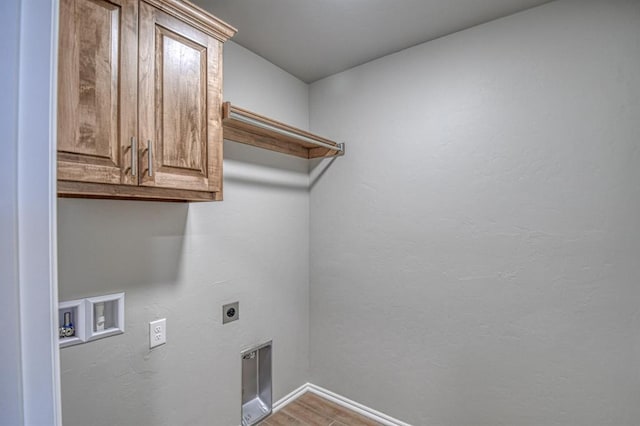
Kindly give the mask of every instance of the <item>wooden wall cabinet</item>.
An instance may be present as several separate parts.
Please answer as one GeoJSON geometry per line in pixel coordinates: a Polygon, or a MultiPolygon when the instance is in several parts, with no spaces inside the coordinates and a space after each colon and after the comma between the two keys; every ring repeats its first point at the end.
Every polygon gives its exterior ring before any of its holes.
{"type": "Polygon", "coordinates": [[[222,44],[235,33],[235,29],[195,6],[179,0],[60,0],[58,92],[58,195],[69,197],[114,198],[185,201],[220,200],[222,192],[222,44]]]}

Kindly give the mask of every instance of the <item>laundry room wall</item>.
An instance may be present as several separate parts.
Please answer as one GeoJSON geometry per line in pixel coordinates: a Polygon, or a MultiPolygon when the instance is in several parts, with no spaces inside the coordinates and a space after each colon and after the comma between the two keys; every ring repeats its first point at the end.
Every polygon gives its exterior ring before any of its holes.
{"type": "MultiPolygon", "coordinates": [[[[169,203],[109,200],[60,199],[58,204],[59,290],[61,301],[120,292],[126,293],[126,333],[61,350],[61,367],[63,423],[67,425],[236,425],[240,423],[240,351],[273,338],[274,397],[275,401],[307,381],[308,369],[308,238],[309,223],[308,164],[303,160],[225,141],[224,182],[224,202],[201,203],[169,203]],[[149,350],[149,321],[167,318],[167,344],[149,350]],[[240,301],[240,320],[222,326],[222,304],[240,301]]],[[[308,85],[231,41],[224,48],[224,98],[235,104],[303,128],[308,126],[308,85]]]]}
{"type": "MultiPolygon", "coordinates": [[[[333,162],[311,189],[310,352],[311,382],[415,425],[493,426],[498,425],[637,425],[640,421],[640,285],[640,142],[640,2],[627,0],[597,1],[556,1],[387,56],[312,84],[310,95],[310,125],[312,131],[346,143],[346,155],[333,162]]],[[[311,180],[326,168],[315,166],[311,180]]]]}

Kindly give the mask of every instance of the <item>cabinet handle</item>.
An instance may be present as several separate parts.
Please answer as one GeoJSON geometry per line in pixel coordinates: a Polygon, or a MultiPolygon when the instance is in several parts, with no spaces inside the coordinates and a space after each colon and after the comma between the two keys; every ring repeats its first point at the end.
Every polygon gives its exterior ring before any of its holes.
{"type": "Polygon", "coordinates": [[[153,146],[150,140],[147,141],[148,147],[148,173],[149,177],[153,177],[153,146]]]}
{"type": "Polygon", "coordinates": [[[135,137],[131,137],[131,172],[132,176],[136,176],[137,174],[137,142],[135,137]]]}

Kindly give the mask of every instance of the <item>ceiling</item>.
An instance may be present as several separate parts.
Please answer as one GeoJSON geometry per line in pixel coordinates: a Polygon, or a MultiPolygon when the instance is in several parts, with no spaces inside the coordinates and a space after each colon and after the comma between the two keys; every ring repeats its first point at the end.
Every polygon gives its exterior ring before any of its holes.
{"type": "Polygon", "coordinates": [[[239,29],[234,41],[308,83],[411,46],[548,2],[550,0],[190,0],[239,29]]]}

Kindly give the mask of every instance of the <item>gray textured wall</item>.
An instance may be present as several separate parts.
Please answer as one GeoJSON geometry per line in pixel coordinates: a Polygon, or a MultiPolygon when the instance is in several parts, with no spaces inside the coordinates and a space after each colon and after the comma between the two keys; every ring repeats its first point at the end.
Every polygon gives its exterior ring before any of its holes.
{"type": "MultiPolygon", "coordinates": [[[[310,112],[312,130],[347,142],[347,157],[313,164],[310,206],[306,162],[225,142],[225,202],[183,205],[118,201],[60,200],[59,207],[60,300],[123,291],[127,293],[127,334],[61,350],[64,425],[195,424],[236,425],[239,417],[239,349],[258,341],[274,338],[275,399],[305,382],[310,357],[312,382],[416,425],[635,425],[640,423],[640,289],[637,285],[640,224],[639,148],[640,120],[640,4],[636,1],[559,1],[395,54],[311,85],[310,112]],[[147,322],[160,317],[168,318],[168,345],[148,351],[147,322]],[[219,316],[220,303],[241,300],[241,321],[222,328],[219,316]]],[[[307,86],[238,46],[228,43],[225,54],[225,99],[301,127],[308,126],[307,86]]]]}
{"type": "MultiPolygon", "coordinates": [[[[308,164],[302,160],[225,141],[225,202],[182,204],[102,200],[59,200],[59,291],[61,300],[126,291],[126,334],[60,350],[64,426],[199,425],[237,425],[240,421],[240,350],[272,338],[274,343],[274,396],[276,400],[307,381],[308,366],[308,164]],[[148,348],[148,321],[167,317],[167,344],[152,350],[148,348]],[[240,300],[240,321],[226,325],[221,325],[221,304],[240,300]]],[[[225,44],[225,100],[304,128],[308,122],[308,86],[236,44],[225,44]]]]}
{"type": "Polygon", "coordinates": [[[640,72],[640,1],[558,1],[394,54],[311,85],[310,129],[347,142],[347,152],[311,189],[310,381],[416,425],[518,425],[640,425],[640,285],[640,72]]]}

